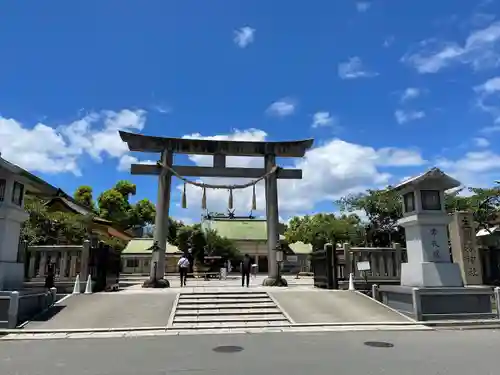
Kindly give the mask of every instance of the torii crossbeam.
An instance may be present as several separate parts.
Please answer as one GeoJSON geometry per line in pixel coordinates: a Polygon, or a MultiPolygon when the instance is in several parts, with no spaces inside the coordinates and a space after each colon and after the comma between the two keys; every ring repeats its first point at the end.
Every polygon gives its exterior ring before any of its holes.
{"type": "Polygon", "coordinates": [[[258,179],[265,175],[266,216],[267,220],[268,274],[268,278],[264,281],[265,285],[279,285],[275,248],[279,242],[279,221],[277,179],[302,179],[302,169],[276,169],[276,157],[303,157],[308,149],[312,147],[313,139],[296,141],[278,142],[262,142],[169,138],[150,136],[119,131],[121,139],[126,142],[130,151],[154,153],[161,153],[161,160],[157,165],[135,164],[131,165],[131,173],[135,175],[159,175],[158,194],[156,209],[154,241],[158,246],[152,257],[150,279],[144,283],[144,287],[168,287],[169,283],[165,278],[165,257],[167,241],[169,208],[170,204],[171,178],[174,173],[180,176],[242,178],[258,179]],[[208,155],[213,155],[213,167],[183,166],[173,165],[173,153],[185,154],[208,155]],[[238,168],[226,167],[226,156],[264,157],[264,168],[238,168]]]}

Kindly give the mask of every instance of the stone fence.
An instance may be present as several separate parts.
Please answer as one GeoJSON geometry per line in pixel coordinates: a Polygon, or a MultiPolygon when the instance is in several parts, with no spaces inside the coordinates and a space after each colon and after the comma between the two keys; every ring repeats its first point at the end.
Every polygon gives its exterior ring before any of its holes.
{"type": "Polygon", "coordinates": [[[370,281],[396,281],[400,280],[401,263],[406,261],[406,250],[396,243],[392,248],[351,247],[349,244],[344,244],[342,248],[337,248],[336,252],[337,258],[337,278],[341,280],[347,280],[352,272],[355,279],[361,280],[365,277],[357,268],[358,262],[366,261],[370,261],[370,271],[367,271],[367,275],[370,281]]]}
{"type": "Polygon", "coordinates": [[[17,327],[21,323],[33,318],[36,315],[54,305],[57,299],[56,288],[52,288],[50,291],[45,290],[31,291],[27,290],[19,292],[17,291],[10,292],[4,291],[0,291],[0,328],[8,328],[12,329],[17,327]]]}
{"type": "Polygon", "coordinates": [[[78,273],[81,280],[86,280],[88,275],[89,269],[88,265],[90,252],[90,243],[87,239],[82,245],[55,245],[29,246],[26,250],[27,255],[25,263],[26,271],[26,277],[27,281],[46,278],[49,263],[55,265],[55,280],[61,281],[68,280],[74,280],[78,273]]]}

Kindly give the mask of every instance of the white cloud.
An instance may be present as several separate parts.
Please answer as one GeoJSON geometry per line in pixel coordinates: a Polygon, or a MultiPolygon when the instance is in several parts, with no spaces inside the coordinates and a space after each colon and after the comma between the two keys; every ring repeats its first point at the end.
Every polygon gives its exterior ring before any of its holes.
{"type": "Polygon", "coordinates": [[[267,108],[266,113],[273,116],[281,117],[285,117],[291,115],[295,112],[296,105],[296,101],[290,98],[284,98],[280,100],[273,103],[267,108]]]}
{"type": "Polygon", "coordinates": [[[479,92],[487,95],[497,93],[495,92],[500,92],[500,77],[495,77],[488,80],[484,83],[481,85],[475,87],[475,90],[479,92]]]}
{"type": "Polygon", "coordinates": [[[462,45],[455,42],[444,42],[433,39],[429,39],[421,42],[418,47],[418,51],[409,53],[402,57],[402,61],[416,68],[419,73],[435,73],[446,67],[456,63],[460,63],[470,65],[474,70],[478,70],[497,67],[500,63],[500,22],[496,21],[485,28],[473,31],[467,38],[462,45]]]}
{"type": "MultiPolygon", "coordinates": [[[[391,147],[377,149],[347,142],[339,139],[333,139],[308,151],[303,159],[299,159],[280,166],[303,169],[303,180],[279,180],[279,191],[280,213],[284,219],[294,214],[310,212],[319,201],[332,201],[348,193],[362,191],[367,188],[385,185],[391,179],[391,174],[380,168],[387,168],[423,165],[425,161],[417,150],[410,150],[391,147]]],[[[263,130],[251,129],[227,135],[220,135],[213,137],[204,137],[200,134],[185,136],[189,138],[220,139],[255,141],[266,141],[267,134],[263,130]]],[[[229,192],[222,188],[221,190],[207,190],[208,211],[226,212],[229,192]]],[[[188,185],[187,191],[189,217],[197,217],[201,210],[202,189],[188,185]]],[[[234,191],[234,206],[237,213],[244,214],[250,211],[252,188],[234,191]]],[[[228,157],[227,166],[263,168],[263,158],[237,157],[228,157]]],[[[249,181],[245,179],[203,178],[204,182],[218,185],[241,183],[249,181]]],[[[265,211],[264,187],[260,182],[256,187],[258,215],[265,211]]],[[[197,165],[212,165],[212,157],[199,155],[189,157],[197,165]]],[[[175,199],[180,197],[183,185],[178,185],[178,195],[175,199]]]]}
{"type": "Polygon", "coordinates": [[[401,102],[404,102],[411,99],[414,99],[420,96],[421,94],[421,90],[417,88],[411,87],[409,87],[405,89],[401,96],[401,102]]]}
{"type": "Polygon", "coordinates": [[[365,12],[371,7],[371,3],[367,2],[357,2],[356,4],[356,8],[358,12],[365,12]]]}
{"type": "MultiPolygon", "coordinates": [[[[478,108],[483,111],[491,115],[495,123],[500,123],[500,75],[499,77],[495,77],[488,80],[484,83],[473,88],[478,93],[477,104],[478,108]]],[[[483,129],[483,132],[491,132],[491,130],[495,131],[497,126],[487,127],[488,128],[483,129]]]]}
{"type": "Polygon", "coordinates": [[[409,111],[401,110],[396,110],[394,114],[396,121],[400,124],[408,123],[409,122],[424,118],[426,114],[422,111],[415,111],[407,110],[409,111]]]}
{"type": "Polygon", "coordinates": [[[66,124],[59,124],[52,126],[40,123],[29,129],[14,119],[0,118],[0,151],[3,157],[16,164],[31,171],[36,171],[46,173],[60,173],[69,172],[77,175],[81,174],[79,163],[82,157],[86,154],[98,162],[102,162],[104,156],[115,158],[120,158],[128,152],[127,147],[119,137],[118,130],[143,130],[146,112],[142,110],[131,110],[125,109],[118,112],[110,111],[93,112],[76,121],[66,124]]]}
{"type": "Polygon", "coordinates": [[[246,26],[238,29],[234,31],[234,36],[233,40],[235,44],[237,44],[240,48],[244,48],[248,46],[250,44],[254,42],[254,35],[256,30],[255,29],[248,26],[246,26]]]}
{"type": "Polygon", "coordinates": [[[483,186],[489,186],[493,185],[493,181],[497,179],[500,172],[500,155],[490,150],[483,150],[485,151],[468,152],[462,157],[456,160],[442,159],[438,161],[437,165],[447,171],[451,175],[458,179],[460,182],[466,186],[478,187],[483,186]]]}
{"type": "Polygon", "coordinates": [[[319,111],[321,112],[316,112],[313,116],[312,127],[315,128],[319,127],[332,126],[336,124],[337,120],[336,118],[332,116],[329,112],[323,111],[319,111]]]}
{"type": "Polygon", "coordinates": [[[133,156],[126,154],[119,158],[118,171],[130,172],[131,163],[132,164],[152,164],[156,165],[157,162],[152,160],[140,160],[137,158],[133,156]]]}
{"type": "Polygon", "coordinates": [[[341,63],[338,66],[338,74],[341,79],[348,79],[367,78],[374,77],[378,75],[378,73],[371,71],[364,67],[362,62],[360,58],[355,56],[350,58],[347,62],[341,63]]]}
{"type": "Polygon", "coordinates": [[[394,42],[395,41],[395,37],[393,36],[389,36],[384,40],[383,45],[383,47],[387,48],[391,46],[394,42]]]}
{"type": "Polygon", "coordinates": [[[475,146],[480,147],[488,147],[490,144],[490,142],[485,138],[478,137],[473,139],[475,146]]]}

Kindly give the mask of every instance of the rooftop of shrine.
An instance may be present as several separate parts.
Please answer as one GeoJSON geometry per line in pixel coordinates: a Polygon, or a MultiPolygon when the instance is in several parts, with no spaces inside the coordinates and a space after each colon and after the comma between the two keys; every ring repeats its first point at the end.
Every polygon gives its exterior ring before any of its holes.
{"type": "Polygon", "coordinates": [[[147,152],[154,153],[168,150],[174,153],[183,154],[212,155],[217,154],[231,156],[262,156],[271,154],[277,157],[303,157],[308,149],[312,147],[313,143],[313,139],[300,140],[296,141],[272,142],[236,141],[177,138],[169,138],[145,135],[119,131],[121,139],[126,142],[130,151],[147,152]]]}

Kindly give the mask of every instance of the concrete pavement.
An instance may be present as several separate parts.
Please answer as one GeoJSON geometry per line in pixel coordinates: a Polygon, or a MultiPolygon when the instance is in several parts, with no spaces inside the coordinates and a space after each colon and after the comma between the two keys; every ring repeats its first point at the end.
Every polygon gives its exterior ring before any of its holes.
{"type": "Polygon", "coordinates": [[[91,375],[104,374],[108,375],[213,374],[223,374],[242,375],[266,373],[277,375],[303,375],[304,373],[345,375],[359,374],[382,375],[492,375],[498,373],[498,349],[500,345],[500,331],[446,331],[406,332],[362,332],[292,333],[249,335],[172,336],[156,337],[112,338],[97,340],[81,339],[69,340],[25,341],[0,341],[0,367],[2,375],[22,374],[27,375],[43,374],[60,375],[91,375]],[[221,346],[237,346],[238,352],[222,353],[213,350],[221,346]],[[366,341],[382,343],[383,348],[364,345],[366,341]]]}

